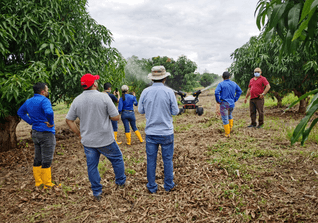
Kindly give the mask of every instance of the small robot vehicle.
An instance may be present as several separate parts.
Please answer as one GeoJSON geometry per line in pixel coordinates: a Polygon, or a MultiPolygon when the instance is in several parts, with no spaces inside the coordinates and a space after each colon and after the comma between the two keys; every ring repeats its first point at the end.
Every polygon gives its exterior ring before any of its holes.
{"type": "Polygon", "coordinates": [[[175,93],[181,96],[181,102],[183,105],[183,107],[179,109],[179,114],[177,115],[180,115],[185,112],[186,109],[195,109],[197,115],[198,114],[200,117],[203,113],[203,107],[199,107],[197,104],[199,101],[198,97],[201,93],[201,90],[198,90],[194,92],[193,91],[192,95],[186,96],[186,93],[181,91],[175,91],[175,93]]]}

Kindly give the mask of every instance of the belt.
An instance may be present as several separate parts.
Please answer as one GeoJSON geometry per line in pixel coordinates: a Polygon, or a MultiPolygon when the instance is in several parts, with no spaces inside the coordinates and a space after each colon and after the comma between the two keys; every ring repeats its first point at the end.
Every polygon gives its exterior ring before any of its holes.
{"type": "Polygon", "coordinates": [[[134,110],[121,110],[123,111],[134,112],[134,110]]]}

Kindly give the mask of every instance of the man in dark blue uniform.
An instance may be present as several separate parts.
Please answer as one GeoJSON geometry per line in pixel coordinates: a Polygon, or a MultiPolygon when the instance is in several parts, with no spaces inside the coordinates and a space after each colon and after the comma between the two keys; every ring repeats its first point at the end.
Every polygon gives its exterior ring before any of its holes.
{"type": "Polygon", "coordinates": [[[51,166],[53,158],[55,148],[56,144],[55,132],[54,119],[54,115],[51,103],[48,98],[49,94],[47,85],[44,83],[36,83],[33,87],[34,92],[34,96],[26,101],[19,109],[17,113],[22,119],[30,125],[32,125],[32,139],[34,143],[35,151],[33,167],[33,173],[35,180],[35,186],[38,187],[42,184],[44,184],[44,188],[51,187],[55,185],[51,180],[51,166]]]}
{"type": "Polygon", "coordinates": [[[215,90],[215,97],[216,101],[220,106],[220,112],[222,119],[226,137],[230,137],[230,133],[233,127],[233,118],[232,113],[234,109],[235,105],[235,103],[239,98],[242,93],[242,91],[238,85],[234,82],[230,80],[231,74],[228,72],[224,72],[222,76],[223,77],[223,81],[219,83],[215,90]]]}
{"type": "MultiPolygon", "coordinates": [[[[107,93],[114,103],[114,104],[119,102],[120,96],[119,91],[114,91],[114,93],[113,95],[111,92],[111,87],[113,86],[109,83],[105,83],[104,86],[104,92],[107,93]],[[114,94],[118,94],[117,95],[118,98],[116,98],[116,96],[114,94]]],[[[117,144],[121,144],[123,142],[118,142],[117,139],[118,128],[118,124],[117,121],[115,121],[111,120],[113,128],[115,140],[116,140],[117,144]]]]}

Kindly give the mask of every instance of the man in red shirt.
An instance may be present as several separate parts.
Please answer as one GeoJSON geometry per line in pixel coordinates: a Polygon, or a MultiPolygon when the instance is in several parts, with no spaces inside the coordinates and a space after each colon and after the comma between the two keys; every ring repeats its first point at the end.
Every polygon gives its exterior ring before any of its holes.
{"type": "Polygon", "coordinates": [[[248,89],[244,103],[246,103],[249,96],[251,96],[249,105],[250,109],[251,125],[247,126],[249,127],[253,127],[262,128],[264,123],[264,95],[269,91],[270,87],[270,85],[266,78],[262,76],[262,72],[260,68],[255,68],[254,72],[254,76],[250,81],[248,88],[248,89]],[[258,111],[259,115],[259,123],[257,127],[256,123],[256,111],[258,111]]]}

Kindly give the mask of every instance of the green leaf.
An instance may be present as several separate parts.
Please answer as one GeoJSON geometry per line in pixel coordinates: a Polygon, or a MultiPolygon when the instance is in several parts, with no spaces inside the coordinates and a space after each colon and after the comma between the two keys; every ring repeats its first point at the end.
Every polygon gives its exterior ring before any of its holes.
{"type": "Polygon", "coordinates": [[[60,54],[57,48],[55,48],[55,52],[58,56],[59,58],[60,56],[60,54]]]}
{"type": "Polygon", "coordinates": [[[296,104],[303,99],[304,99],[310,95],[318,93],[318,89],[314,90],[305,94],[298,98],[298,100],[294,101],[291,105],[290,104],[288,108],[284,110],[284,112],[291,108],[296,104]]]}
{"type": "Polygon", "coordinates": [[[47,55],[51,53],[50,49],[46,49],[45,51],[45,55],[47,55]]]}
{"type": "Polygon", "coordinates": [[[305,30],[308,26],[308,24],[315,11],[313,10],[312,10],[309,15],[307,19],[301,23],[300,27],[297,29],[295,33],[292,41],[293,41],[301,36],[304,29],[305,30]]]}
{"type": "Polygon", "coordinates": [[[303,133],[307,124],[310,119],[318,109],[318,104],[317,104],[312,107],[311,108],[306,115],[300,122],[295,129],[293,133],[293,135],[291,139],[291,144],[293,145],[303,133]]]}
{"type": "Polygon", "coordinates": [[[52,54],[54,54],[54,44],[50,43],[50,49],[52,54]]]}
{"type": "Polygon", "coordinates": [[[43,43],[45,44],[42,44],[39,50],[40,51],[44,48],[45,48],[49,45],[47,43],[43,43]]]}
{"type": "Polygon", "coordinates": [[[301,6],[300,2],[299,4],[297,4],[289,11],[288,16],[288,29],[292,31],[290,32],[294,32],[296,29],[299,22],[299,18],[302,4],[301,6]]]}
{"type": "Polygon", "coordinates": [[[302,10],[301,19],[300,17],[300,22],[304,20],[307,15],[308,15],[311,10],[311,6],[314,0],[306,0],[304,6],[302,10]]]}
{"type": "Polygon", "coordinates": [[[307,113],[311,107],[318,103],[318,93],[316,94],[315,94],[311,101],[311,102],[308,106],[306,112],[307,113]]]}
{"type": "Polygon", "coordinates": [[[272,13],[269,18],[270,18],[269,21],[270,21],[269,25],[269,29],[270,29],[276,26],[279,21],[280,21],[281,17],[285,11],[287,4],[278,4],[274,6],[272,13]]]}
{"type": "Polygon", "coordinates": [[[308,128],[303,132],[302,137],[301,145],[303,146],[305,141],[307,140],[310,133],[313,128],[317,123],[318,122],[318,118],[317,118],[315,119],[314,119],[309,128],[308,128]]]}

